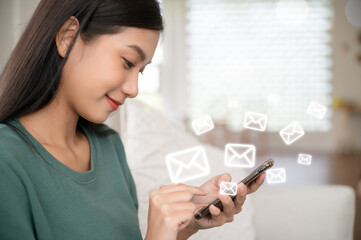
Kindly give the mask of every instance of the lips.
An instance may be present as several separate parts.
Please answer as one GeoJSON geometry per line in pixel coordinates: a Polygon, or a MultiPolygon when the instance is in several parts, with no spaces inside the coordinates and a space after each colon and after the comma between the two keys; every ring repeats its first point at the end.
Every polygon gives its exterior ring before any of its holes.
{"type": "Polygon", "coordinates": [[[117,110],[118,106],[122,104],[122,103],[119,102],[113,99],[106,95],[106,98],[110,106],[114,111],[117,110]]]}
{"type": "Polygon", "coordinates": [[[116,100],[111,98],[107,95],[106,95],[109,99],[117,105],[117,106],[122,105],[122,103],[118,101],[116,101],[116,100]]]}

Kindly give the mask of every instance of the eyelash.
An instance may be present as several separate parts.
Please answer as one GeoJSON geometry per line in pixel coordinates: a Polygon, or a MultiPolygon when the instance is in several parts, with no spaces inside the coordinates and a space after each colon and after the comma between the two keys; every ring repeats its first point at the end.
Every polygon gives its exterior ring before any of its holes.
{"type": "MultiPolygon", "coordinates": [[[[129,69],[133,67],[135,67],[135,65],[131,62],[124,58],[123,58],[127,65],[129,69]]],[[[144,75],[144,71],[140,71],[141,74],[144,75]]]]}

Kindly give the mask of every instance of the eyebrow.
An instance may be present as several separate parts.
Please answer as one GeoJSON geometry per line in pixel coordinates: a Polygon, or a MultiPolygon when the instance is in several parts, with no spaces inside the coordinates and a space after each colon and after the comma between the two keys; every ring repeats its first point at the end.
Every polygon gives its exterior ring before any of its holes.
{"type": "MultiPolygon", "coordinates": [[[[139,55],[141,59],[141,61],[145,61],[146,57],[146,55],[142,49],[137,45],[128,45],[128,47],[136,51],[139,55]]],[[[152,62],[147,63],[149,64],[152,62]]]]}

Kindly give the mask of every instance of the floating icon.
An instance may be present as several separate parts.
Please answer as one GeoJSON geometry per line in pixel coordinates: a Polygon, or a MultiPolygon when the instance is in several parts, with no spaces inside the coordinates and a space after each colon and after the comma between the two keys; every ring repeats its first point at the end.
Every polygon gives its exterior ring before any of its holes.
{"type": "Polygon", "coordinates": [[[280,131],[280,135],[281,137],[287,145],[289,145],[294,142],[300,138],[304,135],[304,131],[298,122],[294,121],[296,122],[293,122],[284,128],[280,131]]]}
{"type": "Polygon", "coordinates": [[[194,179],[208,175],[210,173],[210,169],[204,147],[198,146],[181,151],[166,155],[166,164],[169,172],[170,178],[173,183],[177,183],[186,181],[194,179]]]}
{"type": "Polygon", "coordinates": [[[214,125],[209,115],[206,115],[204,116],[193,121],[192,120],[192,125],[194,130],[197,136],[198,135],[199,135],[209,131],[213,129],[214,127],[214,125]]]}
{"type": "Polygon", "coordinates": [[[256,149],[254,145],[242,144],[226,144],[225,149],[225,165],[231,167],[241,167],[250,168],[254,166],[255,164],[255,159],[256,149]]]}
{"type": "Polygon", "coordinates": [[[259,113],[250,112],[246,112],[244,122],[244,128],[246,128],[259,131],[263,131],[266,129],[267,121],[267,115],[259,113]]]}
{"type": "Polygon", "coordinates": [[[307,113],[316,118],[321,119],[323,118],[327,110],[328,109],[324,106],[316,102],[312,101],[309,105],[307,111],[307,113]]]}
{"type": "Polygon", "coordinates": [[[266,171],[266,178],[268,183],[270,184],[277,183],[281,183],[286,182],[286,173],[284,168],[277,168],[275,169],[270,169],[266,171]]]}
{"type": "Polygon", "coordinates": [[[237,183],[231,182],[221,182],[220,189],[220,194],[224,195],[235,196],[237,193],[237,183]]]}
{"type": "Polygon", "coordinates": [[[311,155],[303,154],[299,154],[298,157],[298,163],[301,164],[306,165],[310,165],[311,163],[312,157],[311,155]]]}

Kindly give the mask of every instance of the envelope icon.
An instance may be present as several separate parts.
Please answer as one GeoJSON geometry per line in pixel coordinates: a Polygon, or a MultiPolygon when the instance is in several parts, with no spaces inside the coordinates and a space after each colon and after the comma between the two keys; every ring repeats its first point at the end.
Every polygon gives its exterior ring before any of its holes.
{"type": "Polygon", "coordinates": [[[278,183],[282,183],[286,181],[286,173],[284,168],[277,168],[275,169],[270,169],[266,171],[266,177],[267,181],[269,184],[278,183]]]}
{"type": "Polygon", "coordinates": [[[209,115],[206,115],[204,116],[193,121],[192,120],[192,125],[194,130],[197,136],[198,135],[199,135],[209,131],[213,129],[214,127],[214,125],[209,115]]]}
{"type": "Polygon", "coordinates": [[[263,131],[266,129],[267,121],[267,115],[266,115],[259,113],[250,112],[246,112],[244,122],[244,128],[246,128],[259,131],[263,131]]]}
{"type": "Polygon", "coordinates": [[[317,119],[322,119],[324,116],[327,110],[328,109],[324,106],[316,102],[312,101],[309,105],[307,111],[307,113],[314,117],[319,118],[317,119]]]}
{"type": "Polygon", "coordinates": [[[187,149],[177,152],[166,155],[166,163],[170,177],[170,178],[173,183],[177,183],[186,181],[194,179],[208,175],[210,173],[210,169],[204,148],[200,146],[187,149]]]}
{"type": "Polygon", "coordinates": [[[304,135],[304,131],[299,123],[295,121],[296,122],[293,122],[284,128],[279,132],[281,137],[287,145],[289,145],[294,142],[300,138],[304,135]]]}
{"type": "Polygon", "coordinates": [[[221,182],[220,189],[220,194],[225,195],[235,196],[237,193],[237,183],[231,182],[221,182]]]}
{"type": "Polygon", "coordinates": [[[255,155],[256,149],[254,145],[242,144],[226,144],[225,149],[225,165],[231,167],[241,167],[250,168],[254,166],[255,164],[255,155]]]}
{"type": "Polygon", "coordinates": [[[299,164],[310,165],[311,163],[312,157],[311,155],[303,154],[299,154],[298,157],[298,162],[299,164]]]}

